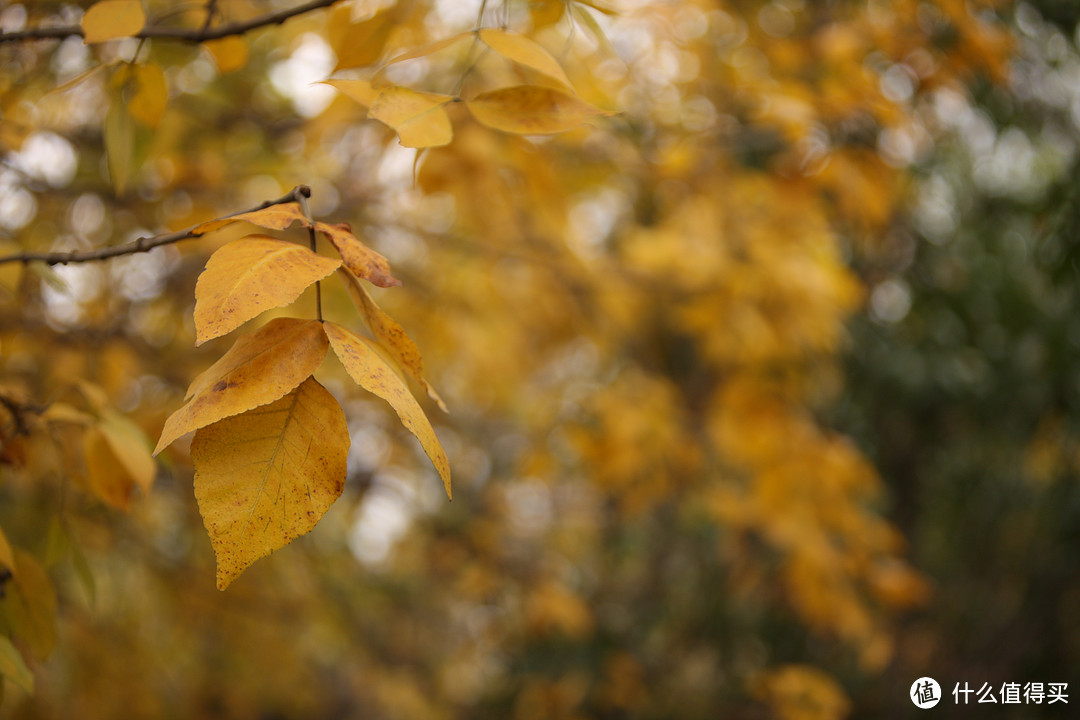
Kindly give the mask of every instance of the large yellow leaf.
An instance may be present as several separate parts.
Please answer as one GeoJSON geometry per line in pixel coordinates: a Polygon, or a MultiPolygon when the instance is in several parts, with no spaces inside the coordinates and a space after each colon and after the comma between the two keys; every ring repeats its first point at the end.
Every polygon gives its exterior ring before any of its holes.
{"type": "Polygon", "coordinates": [[[251,223],[267,229],[278,230],[285,230],[295,222],[299,222],[304,227],[308,227],[310,223],[305,216],[298,203],[293,202],[272,205],[263,209],[250,212],[237,214],[205,222],[198,225],[191,230],[191,235],[200,236],[239,221],[251,223]]]}
{"type": "Polygon", "coordinates": [[[102,0],[89,8],[83,16],[81,24],[84,36],[84,42],[88,44],[133,36],[139,33],[145,25],[146,17],[141,0],[102,0]]]}
{"type": "Polygon", "coordinates": [[[451,100],[451,96],[417,91],[399,86],[391,86],[382,90],[371,105],[368,115],[386,124],[398,133],[401,146],[417,148],[446,145],[451,141],[453,135],[450,120],[443,106],[451,100]]]}
{"type": "Polygon", "coordinates": [[[424,388],[431,399],[435,401],[443,411],[447,413],[446,405],[424,378],[423,363],[419,349],[398,323],[378,307],[361,283],[346,270],[342,268],[337,271],[343,278],[349,293],[369,328],[382,346],[394,359],[405,373],[424,388]]]}
{"type": "Polygon", "coordinates": [[[51,653],[57,641],[56,620],[57,602],[54,589],[45,571],[34,557],[17,547],[14,551],[15,566],[13,577],[5,586],[5,594],[0,611],[6,611],[14,639],[40,660],[44,661],[51,653]]]}
{"type": "Polygon", "coordinates": [[[490,48],[503,57],[539,72],[558,81],[568,87],[572,87],[569,79],[556,59],[545,49],[534,41],[524,36],[493,28],[487,28],[479,30],[479,37],[490,48]]]}
{"type": "Polygon", "coordinates": [[[248,565],[310,531],[343,490],[350,439],[344,414],[334,397],[311,377],[292,392],[273,403],[197,430],[190,449],[195,469],[194,492],[217,558],[217,587],[223,591],[248,565]]]}
{"type": "Polygon", "coordinates": [[[352,378],[363,388],[387,401],[398,415],[403,424],[418,440],[442,479],[448,496],[452,498],[450,470],[448,459],[426,415],[411,394],[404,380],[380,353],[372,342],[332,322],[324,322],[324,328],[334,351],[352,378]]]}
{"type": "Polygon", "coordinates": [[[320,256],[303,246],[260,235],[251,235],[226,244],[211,256],[196,285],[194,318],[198,345],[231,331],[263,311],[291,303],[311,284],[325,277],[341,265],[340,261],[320,256]]]}
{"type": "Polygon", "coordinates": [[[590,116],[608,114],[577,97],[552,88],[527,85],[509,87],[482,93],[466,103],[473,116],[484,125],[502,131],[519,134],[550,134],[566,131],[579,125],[590,116]]]}
{"type": "Polygon", "coordinates": [[[391,275],[389,264],[385,257],[368,247],[354,236],[349,225],[344,223],[333,225],[317,222],[314,227],[326,236],[339,252],[345,265],[356,277],[367,280],[380,287],[391,287],[400,285],[401,281],[391,275]]]}
{"type": "Polygon", "coordinates": [[[318,321],[278,317],[255,332],[241,336],[227,353],[193,381],[187,395],[191,400],[167,419],[154,454],[158,453],[182,435],[230,416],[236,415],[277,400],[297,387],[319,367],[325,357],[328,341],[318,321]]]}

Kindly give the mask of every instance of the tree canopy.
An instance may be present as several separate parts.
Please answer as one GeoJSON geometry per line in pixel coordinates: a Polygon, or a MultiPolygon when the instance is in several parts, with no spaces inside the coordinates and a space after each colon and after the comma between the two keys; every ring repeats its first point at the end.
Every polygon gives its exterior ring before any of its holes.
{"type": "Polygon", "coordinates": [[[802,720],[899,715],[911,681],[927,673],[962,681],[1053,681],[1080,661],[1080,644],[1041,639],[994,667],[978,664],[995,639],[1022,632],[1021,607],[1039,639],[1067,629],[1079,591],[1063,547],[1074,546],[1080,424],[1068,362],[1075,349],[1071,196],[1080,102],[1074,16],[1067,9],[990,0],[596,0],[258,0],[46,2],[0,7],[0,610],[1,716],[48,717],[78,706],[90,717],[682,718],[761,717],[802,720]],[[989,549],[1014,559],[1041,547],[1045,562],[1029,572],[994,564],[989,549]],[[999,590],[1014,593],[969,616],[964,603],[999,590]],[[1028,586],[1043,588],[1047,606],[1025,598],[1028,586]]]}

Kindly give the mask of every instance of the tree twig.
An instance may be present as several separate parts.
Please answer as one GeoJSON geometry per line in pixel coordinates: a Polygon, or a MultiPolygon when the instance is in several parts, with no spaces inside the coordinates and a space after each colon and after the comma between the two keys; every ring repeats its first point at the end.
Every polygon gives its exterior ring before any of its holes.
{"type": "MultiPolygon", "coordinates": [[[[0,263],[41,261],[49,265],[76,263],[103,260],[119,256],[149,251],[154,248],[191,238],[200,237],[203,233],[194,231],[206,223],[201,223],[185,230],[151,237],[141,237],[127,244],[84,251],[54,252],[26,252],[0,257],[0,263]]],[[[264,202],[253,208],[235,212],[216,219],[225,219],[264,209],[271,206],[293,202],[302,203],[311,195],[309,186],[299,185],[282,197],[264,202]]]]}
{"type": "MultiPolygon", "coordinates": [[[[311,0],[295,7],[262,15],[248,20],[231,22],[214,27],[205,26],[199,29],[148,26],[132,37],[142,39],[171,39],[183,42],[198,43],[246,33],[259,28],[282,23],[291,18],[318,9],[327,7],[341,0],[311,0]]],[[[78,26],[58,26],[33,28],[16,32],[0,33],[0,43],[52,39],[63,39],[69,37],[84,37],[83,29],[78,26]]]]}

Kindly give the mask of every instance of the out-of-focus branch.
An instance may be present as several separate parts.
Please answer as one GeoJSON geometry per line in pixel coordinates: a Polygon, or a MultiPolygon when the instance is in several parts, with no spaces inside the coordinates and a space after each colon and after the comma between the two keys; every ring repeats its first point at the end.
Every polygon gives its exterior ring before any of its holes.
{"type": "MultiPolygon", "coordinates": [[[[259,28],[282,23],[291,18],[318,9],[330,6],[340,0],[311,0],[295,7],[263,15],[247,20],[227,23],[214,27],[205,27],[198,29],[147,26],[133,37],[141,39],[171,39],[183,42],[198,43],[246,33],[259,28]]],[[[52,39],[63,39],[69,37],[81,37],[85,34],[80,26],[60,26],[58,27],[43,27],[7,33],[0,33],[0,43],[52,39]]]]}
{"type": "MultiPolygon", "coordinates": [[[[54,252],[26,252],[0,257],[0,264],[12,262],[29,262],[38,261],[51,265],[76,263],[102,260],[119,256],[148,251],[159,246],[171,244],[186,239],[198,237],[204,233],[195,232],[203,223],[184,230],[151,237],[141,237],[127,244],[84,251],[54,252]]],[[[264,209],[270,206],[306,200],[312,192],[308,186],[299,185],[282,197],[264,202],[255,207],[226,215],[218,219],[223,219],[264,209]]]]}

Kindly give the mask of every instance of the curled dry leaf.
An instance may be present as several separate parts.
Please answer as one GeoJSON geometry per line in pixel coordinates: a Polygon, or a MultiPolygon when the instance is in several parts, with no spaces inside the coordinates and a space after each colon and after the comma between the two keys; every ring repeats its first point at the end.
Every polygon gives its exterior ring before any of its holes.
{"type": "Polygon", "coordinates": [[[217,558],[217,587],[223,591],[247,566],[311,530],[343,490],[350,439],[344,413],[334,397],[312,378],[306,379],[298,388],[272,403],[197,430],[190,450],[195,467],[194,492],[217,558]]]}
{"type": "Polygon", "coordinates": [[[333,349],[349,374],[358,385],[388,402],[396,412],[404,426],[417,438],[442,479],[448,496],[452,498],[450,469],[447,457],[428,419],[410,392],[404,380],[380,353],[377,346],[368,339],[360,336],[335,323],[325,321],[324,328],[333,349]]]}
{"type": "Polygon", "coordinates": [[[158,453],[182,435],[226,418],[277,400],[297,387],[318,368],[327,353],[328,341],[318,321],[278,317],[253,333],[242,335],[229,351],[193,381],[187,393],[190,401],[171,415],[166,422],[154,454],[158,453]]]}
{"type": "Polygon", "coordinates": [[[396,321],[379,308],[361,283],[345,269],[339,269],[339,273],[343,278],[348,292],[374,336],[408,376],[423,387],[431,399],[436,402],[443,412],[448,412],[445,404],[433,388],[429,385],[424,377],[423,361],[417,346],[396,321]]]}
{"type": "Polygon", "coordinates": [[[310,285],[328,275],[341,265],[340,261],[320,256],[303,246],[260,235],[251,235],[226,244],[212,255],[196,284],[194,317],[197,337],[196,345],[229,332],[264,311],[291,303],[310,285]]]}
{"type": "Polygon", "coordinates": [[[389,264],[385,257],[368,247],[353,235],[350,225],[343,223],[334,225],[316,222],[315,229],[324,234],[339,252],[344,264],[356,277],[367,280],[377,286],[386,288],[401,285],[400,281],[391,274],[389,264]]]}

